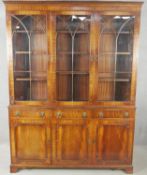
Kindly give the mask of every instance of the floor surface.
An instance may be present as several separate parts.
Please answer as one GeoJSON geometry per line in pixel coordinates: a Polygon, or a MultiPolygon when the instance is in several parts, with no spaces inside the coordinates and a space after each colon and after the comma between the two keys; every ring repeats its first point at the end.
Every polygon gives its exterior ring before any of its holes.
{"type": "MultiPolygon", "coordinates": [[[[122,171],[116,170],[78,170],[68,169],[70,170],[60,169],[28,169],[30,170],[25,169],[17,172],[16,175],[18,174],[19,175],[124,175],[126,174],[122,171]]],[[[135,146],[134,153],[134,175],[147,175],[147,146],[135,146]]],[[[9,146],[6,144],[1,144],[0,147],[0,175],[12,175],[12,173],[9,173],[9,166],[10,162],[9,153],[9,146]]]]}

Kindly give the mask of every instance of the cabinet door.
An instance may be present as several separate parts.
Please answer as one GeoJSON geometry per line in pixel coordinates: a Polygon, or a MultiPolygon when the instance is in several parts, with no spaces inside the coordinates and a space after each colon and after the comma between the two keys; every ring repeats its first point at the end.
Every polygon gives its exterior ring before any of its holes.
{"type": "Polygon", "coordinates": [[[131,85],[133,85],[132,78],[134,78],[132,73],[133,71],[132,67],[133,57],[133,52],[134,30],[134,25],[135,17],[133,16],[127,16],[123,15],[125,16],[101,16],[97,22],[99,27],[98,28],[98,44],[97,53],[98,57],[97,72],[98,77],[97,78],[97,101],[130,101],[131,99],[131,85]]]}
{"type": "Polygon", "coordinates": [[[34,101],[47,100],[48,98],[47,88],[48,56],[48,48],[47,25],[47,16],[45,15],[12,15],[11,20],[12,37],[13,51],[13,63],[10,64],[14,66],[10,68],[11,74],[12,83],[14,83],[14,87],[10,87],[14,89],[14,96],[16,101],[34,101]]]}
{"type": "Polygon", "coordinates": [[[74,13],[63,15],[64,11],[63,14],[57,14],[54,19],[55,23],[54,26],[54,30],[56,33],[55,43],[56,43],[55,48],[52,55],[56,55],[56,73],[55,77],[56,85],[55,90],[56,88],[56,100],[61,102],[64,101],[89,101],[89,98],[91,98],[91,92],[89,84],[92,79],[91,72],[91,68],[90,55],[92,54],[92,50],[89,44],[93,41],[92,34],[92,21],[91,23],[92,16],[85,12],[83,16],[81,13],[79,15],[74,13]]]}
{"type": "Polygon", "coordinates": [[[49,126],[46,125],[44,121],[40,120],[26,119],[11,119],[10,123],[11,125],[11,146],[12,162],[15,163],[23,163],[28,161],[29,162],[32,164],[36,162],[40,163],[44,162],[42,163],[48,164],[50,161],[50,150],[48,149],[49,145],[48,146],[48,141],[50,137],[49,132],[50,134],[50,130],[49,126]]]}
{"type": "Polygon", "coordinates": [[[133,123],[130,124],[130,122],[121,120],[117,120],[109,119],[111,120],[106,119],[108,120],[103,120],[96,128],[96,149],[95,147],[96,155],[96,162],[103,162],[108,163],[108,162],[112,164],[119,163],[131,163],[132,148],[133,138],[133,123]]]}
{"type": "Polygon", "coordinates": [[[68,165],[88,163],[88,154],[89,150],[88,145],[88,135],[89,133],[88,126],[85,121],[79,119],[75,120],[65,119],[61,119],[55,127],[56,129],[55,133],[56,137],[56,144],[55,142],[56,150],[56,162],[60,164],[67,164],[68,162],[68,165]]]}

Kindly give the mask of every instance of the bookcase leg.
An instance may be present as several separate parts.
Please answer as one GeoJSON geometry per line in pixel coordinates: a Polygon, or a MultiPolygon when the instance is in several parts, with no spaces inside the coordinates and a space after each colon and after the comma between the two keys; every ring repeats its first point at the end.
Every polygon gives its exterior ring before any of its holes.
{"type": "Polygon", "coordinates": [[[133,167],[128,167],[124,169],[124,172],[128,174],[133,174],[133,167]]]}
{"type": "Polygon", "coordinates": [[[10,173],[16,173],[18,170],[19,169],[15,166],[10,166],[10,173]]]}

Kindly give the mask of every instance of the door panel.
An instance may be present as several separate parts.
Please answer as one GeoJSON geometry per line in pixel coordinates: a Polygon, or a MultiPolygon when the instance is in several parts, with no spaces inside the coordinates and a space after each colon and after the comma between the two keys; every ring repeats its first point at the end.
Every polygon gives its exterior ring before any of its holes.
{"type": "Polygon", "coordinates": [[[14,155],[12,155],[12,160],[14,163],[27,161],[31,162],[35,162],[42,163],[40,162],[49,163],[50,161],[50,149],[48,149],[49,146],[47,141],[50,137],[49,132],[50,134],[50,127],[46,125],[44,121],[31,119],[18,119],[13,120],[15,119],[11,120],[11,139],[13,144],[11,145],[14,155]]]}
{"type": "Polygon", "coordinates": [[[61,119],[57,125],[56,126],[56,146],[57,150],[56,157],[56,161],[59,163],[67,163],[68,161],[68,164],[77,163],[75,164],[83,163],[88,161],[88,128],[86,122],[83,120],[75,120],[61,119]]]}
{"type": "Polygon", "coordinates": [[[97,162],[102,161],[115,163],[115,162],[119,163],[119,162],[123,163],[127,163],[131,161],[131,156],[132,152],[130,152],[131,148],[132,148],[133,138],[133,127],[131,123],[127,121],[111,120],[103,120],[99,126],[97,126],[96,131],[96,160],[97,162]]]}
{"type": "Polygon", "coordinates": [[[17,158],[20,159],[44,159],[46,155],[46,143],[45,132],[45,128],[41,125],[33,126],[35,125],[21,125],[17,127],[16,126],[15,132],[17,140],[16,139],[17,154],[17,158]]]}

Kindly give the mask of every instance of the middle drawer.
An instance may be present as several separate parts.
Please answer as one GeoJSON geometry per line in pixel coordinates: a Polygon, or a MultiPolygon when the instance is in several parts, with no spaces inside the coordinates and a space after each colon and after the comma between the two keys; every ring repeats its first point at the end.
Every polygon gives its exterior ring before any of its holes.
{"type": "Polygon", "coordinates": [[[82,109],[56,109],[58,110],[54,110],[54,116],[58,119],[65,118],[76,119],[76,118],[80,119],[84,118],[82,119],[90,118],[91,116],[91,110],[87,110],[86,108],[86,110],[82,109]]]}

